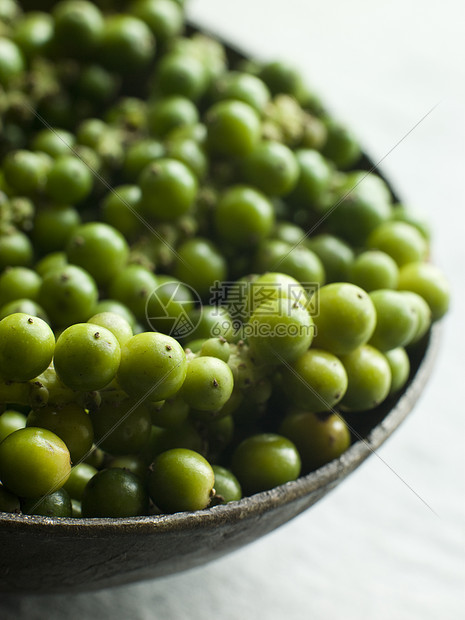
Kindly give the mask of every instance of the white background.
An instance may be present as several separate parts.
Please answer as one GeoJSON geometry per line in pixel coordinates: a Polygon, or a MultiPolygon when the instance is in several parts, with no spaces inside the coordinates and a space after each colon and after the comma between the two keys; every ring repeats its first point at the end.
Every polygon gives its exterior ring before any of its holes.
{"type": "Polygon", "coordinates": [[[0,606],[3,617],[54,618],[235,620],[239,618],[337,620],[457,620],[465,617],[464,585],[465,569],[465,501],[464,460],[465,424],[464,374],[465,171],[465,103],[464,44],[465,6],[462,0],[392,0],[383,3],[366,0],[286,0],[190,0],[190,13],[195,19],[261,57],[294,61],[331,109],[354,129],[366,151],[378,162],[431,110],[435,108],[385,159],[381,166],[406,203],[423,211],[433,224],[435,261],[448,273],[454,292],[451,312],[447,317],[440,355],[432,378],[416,408],[379,453],[399,477],[374,455],[325,500],[271,535],[208,566],[165,579],[92,594],[31,598],[5,598],[0,606]],[[403,479],[434,511],[429,510],[399,478],[403,479]]]}

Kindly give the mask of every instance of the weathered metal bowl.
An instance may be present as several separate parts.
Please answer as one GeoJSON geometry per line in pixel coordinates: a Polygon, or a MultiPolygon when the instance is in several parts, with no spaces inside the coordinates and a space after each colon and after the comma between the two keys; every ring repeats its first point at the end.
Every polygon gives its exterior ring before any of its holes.
{"type": "MultiPolygon", "coordinates": [[[[338,459],[295,481],[235,502],[195,512],[121,519],[85,519],[55,518],[0,513],[0,592],[35,593],[94,590],[171,574],[206,563],[253,541],[277,528],[314,504],[348,476],[390,436],[415,405],[430,375],[440,339],[440,326],[436,325],[411,355],[411,377],[404,389],[377,409],[362,416],[356,421],[358,440],[338,459]]],[[[245,57],[229,45],[228,51],[233,61],[245,57]]],[[[361,167],[370,170],[373,163],[365,157],[361,167]]]]}

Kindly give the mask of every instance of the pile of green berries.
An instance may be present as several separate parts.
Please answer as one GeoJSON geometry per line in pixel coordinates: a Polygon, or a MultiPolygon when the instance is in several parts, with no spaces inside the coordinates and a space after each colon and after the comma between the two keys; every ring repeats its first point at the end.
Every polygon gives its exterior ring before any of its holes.
{"type": "Polygon", "coordinates": [[[447,280],[429,261],[430,234],[422,218],[395,201],[383,178],[367,170],[356,139],[329,114],[294,69],[281,62],[259,63],[245,59],[185,25],[183,0],[26,0],[1,0],[0,17],[0,511],[52,516],[121,517],[194,510],[239,499],[293,480],[343,454],[353,439],[346,418],[362,419],[402,389],[410,375],[410,351],[426,337],[431,324],[446,313],[450,299],[447,280]]]}

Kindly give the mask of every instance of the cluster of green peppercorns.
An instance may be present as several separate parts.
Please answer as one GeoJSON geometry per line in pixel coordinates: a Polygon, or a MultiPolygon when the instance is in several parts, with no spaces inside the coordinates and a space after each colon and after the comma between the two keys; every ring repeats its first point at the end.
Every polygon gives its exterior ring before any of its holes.
{"type": "Polygon", "coordinates": [[[294,69],[281,62],[260,63],[247,60],[185,24],[183,0],[26,0],[3,0],[0,6],[0,500],[0,511],[63,517],[123,517],[206,508],[287,483],[343,454],[352,441],[345,414],[364,416],[404,387],[410,374],[409,352],[448,309],[449,286],[441,272],[429,262],[430,230],[420,217],[395,201],[383,178],[364,169],[362,154],[353,135],[331,117],[294,69]]]}

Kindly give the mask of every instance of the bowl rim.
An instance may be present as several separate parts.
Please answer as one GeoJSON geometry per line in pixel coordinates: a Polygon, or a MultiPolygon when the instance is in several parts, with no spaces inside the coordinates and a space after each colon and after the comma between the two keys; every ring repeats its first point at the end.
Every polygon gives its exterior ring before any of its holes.
{"type": "Polygon", "coordinates": [[[0,531],[50,534],[53,529],[53,536],[80,536],[111,535],[152,534],[170,531],[171,532],[194,528],[204,528],[214,525],[257,517],[271,509],[295,502],[321,489],[334,487],[353,471],[381,445],[401,423],[413,408],[427,382],[432,370],[439,347],[442,327],[438,322],[431,327],[416,367],[406,387],[397,395],[393,405],[385,416],[365,437],[354,442],[340,457],[321,467],[295,480],[265,491],[222,505],[218,505],[198,511],[123,518],[58,518],[10,513],[0,513],[0,531]]]}

